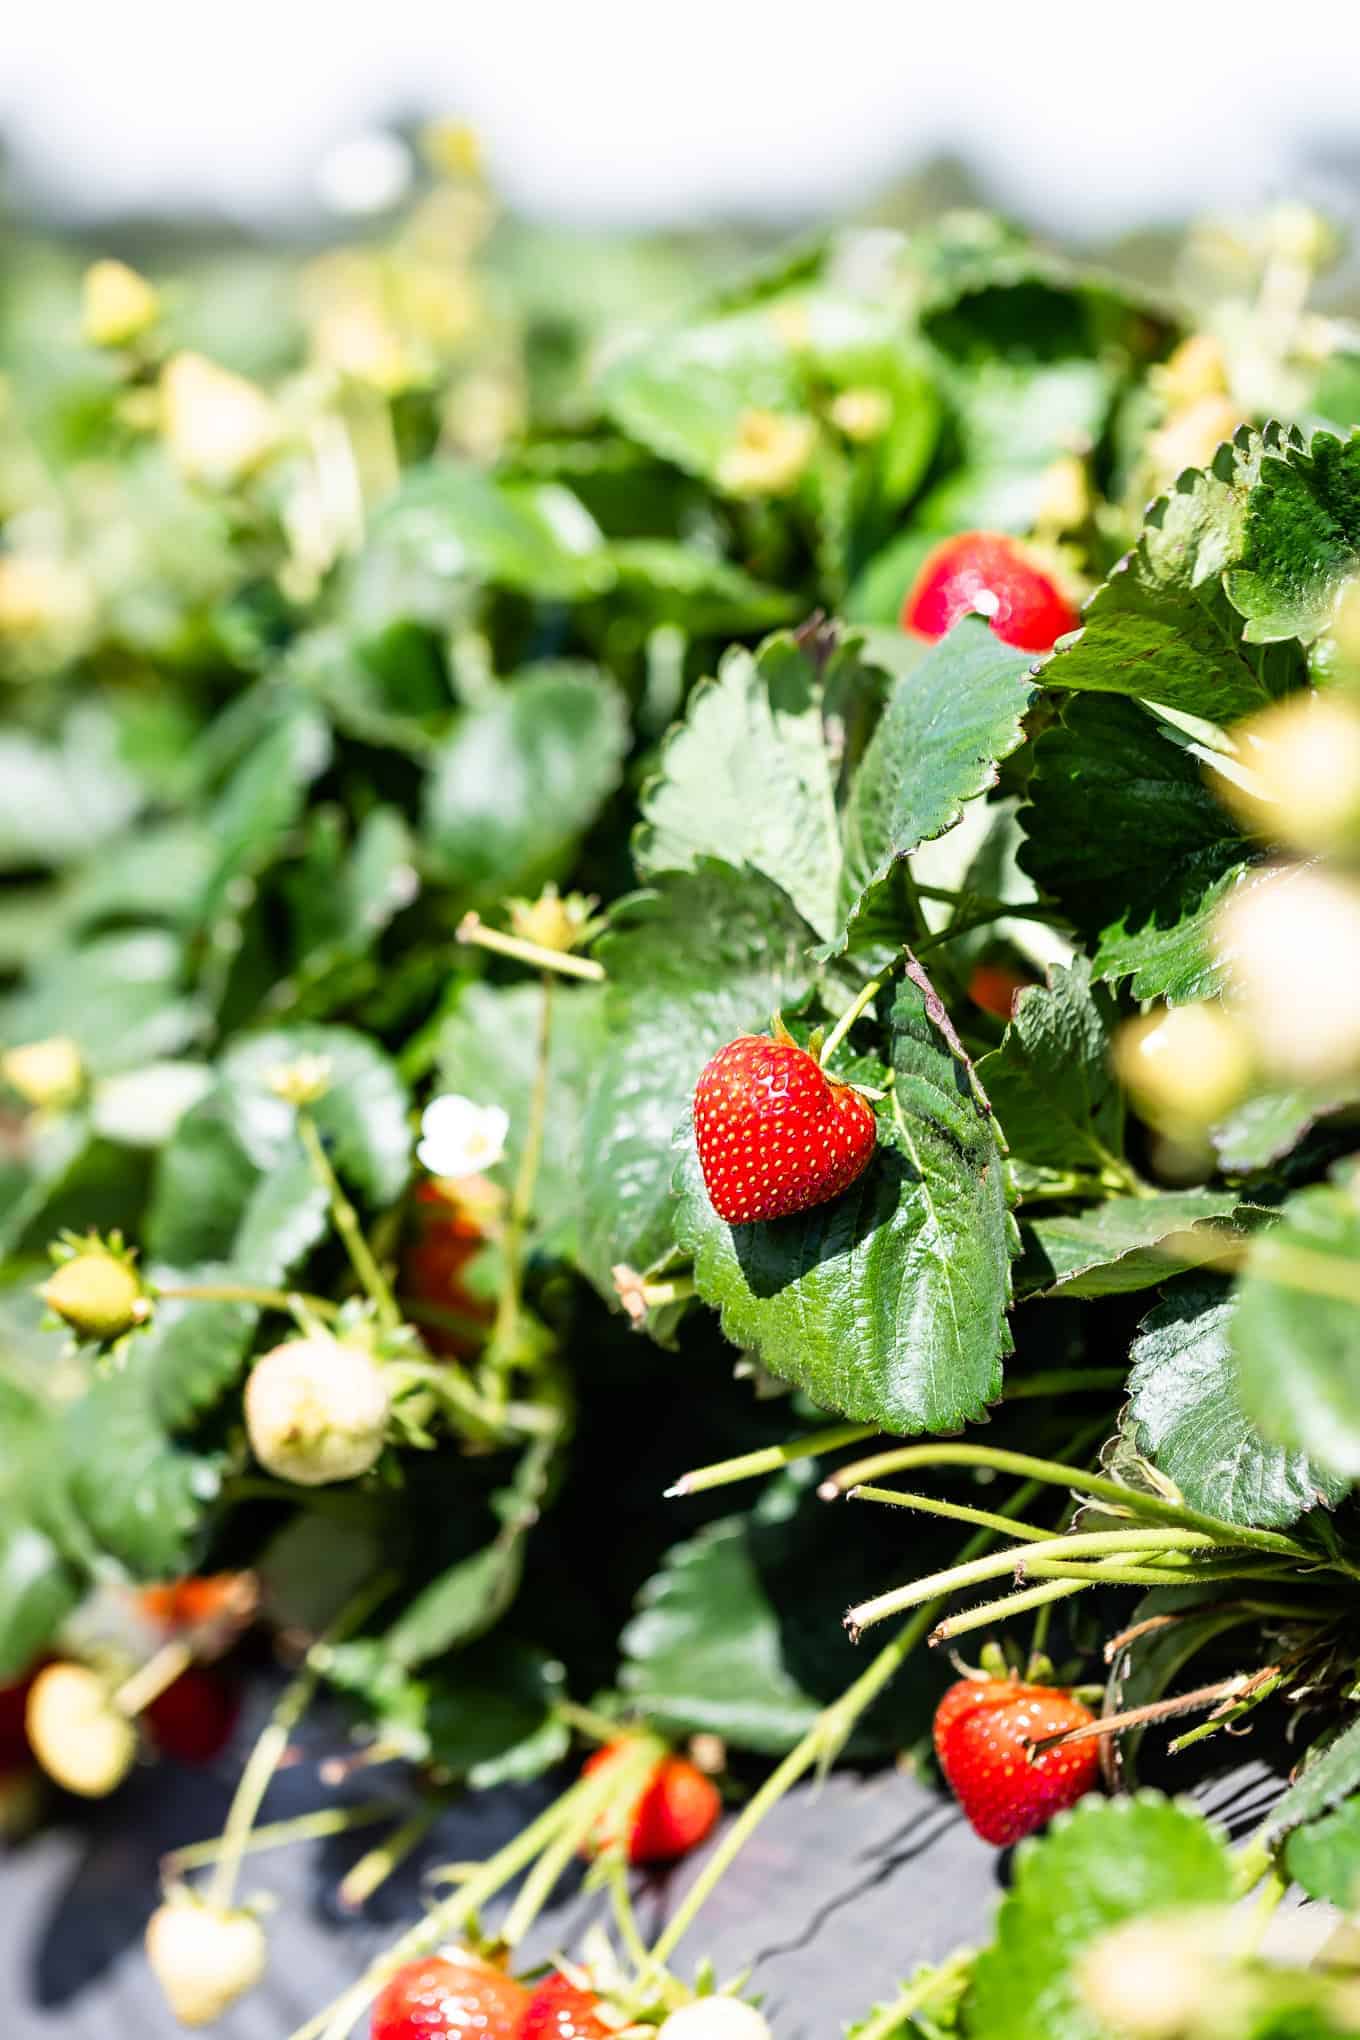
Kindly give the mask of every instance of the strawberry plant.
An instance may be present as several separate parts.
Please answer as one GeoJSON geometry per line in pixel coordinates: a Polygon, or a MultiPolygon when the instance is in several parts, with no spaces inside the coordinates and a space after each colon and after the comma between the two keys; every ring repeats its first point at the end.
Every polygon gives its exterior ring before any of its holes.
{"type": "Polygon", "coordinates": [[[0,667],[0,1667],[10,1772],[107,1798],[140,1761],[239,1769],[222,1836],[184,1836],[146,1944],[172,2012],[201,2025],[258,1985],[288,1925],[238,1895],[245,1858],[282,1841],[385,1822],[340,1895],[361,1906],[459,1794],[542,1781],[536,1814],[486,1861],[464,1865],[296,2037],[477,2031],[751,2040],[780,2030],[761,1978],[695,1967],[686,1938],[732,1861],[799,1779],[926,1748],[981,1836],[1019,1851],[990,1944],[923,1967],[907,1921],[886,1965],[908,1979],[851,2030],[1001,2040],[1345,2033],[1358,2024],[1353,1953],[1311,1968],[1262,1950],[1265,1915],[1289,1885],[1346,1907],[1360,1880],[1359,1545],[1352,1488],[1360,1473],[1360,338],[1308,304],[1322,225],[1278,208],[1209,284],[1202,241],[1165,294],[1057,258],[991,218],[822,235],[786,253],[702,242],[637,268],[601,247],[568,264],[495,210],[463,147],[438,146],[421,198],[388,239],[267,263],[269,319],[204,264],[163,276],[27,245],[0,326],[0,667]],[[314,1705],[353,1740],[334,1773],[401,1764],[411,1793],[274,1823],[270,1783],[314,1705]],[[1236,1846],[1185,1798],[1236,1732],[1290,1730],[1289,1784],[1236,1846]],[[534,1974],[524,1939],[572,1867],[608,1895],[611,1927],[534,1974]],[[233,1739],[245,1634],[280,1659],[272,1716],[248,1754],[233,1739]],[[639,1873],[696,1853],[694,1869],[649,1940],[633,1908],[639,1873]]]}

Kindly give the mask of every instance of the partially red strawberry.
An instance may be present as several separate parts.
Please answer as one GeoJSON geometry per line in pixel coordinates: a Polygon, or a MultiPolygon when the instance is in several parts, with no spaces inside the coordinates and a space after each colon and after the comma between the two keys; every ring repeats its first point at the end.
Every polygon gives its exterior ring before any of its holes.
{"type": "Polygon", "coordinates": [[[1020,542],[1003,534],[976,531],[962,534],[936,547],[926,559],[902,608],[901,627],[907,633],[933,640],[944,636],[964,615],[984,615],[996,635],[1007,643],[1034,653],[1050,651],[1058,638],[1079,626],[1079,615],[1055,581],[1031,559],[1020,542]]]}
{"type": "MultiPolygon", "coordinates": [[[[494,1305],[468,1290],[465,1279],[468,1266],[486,1243],[475,1205],[451,1202],[446,1186],[427,1180],[417,1190],[416,1232],[403,1250],[401,1265],[401,1291],[416,1301],[489,1326],[494,1316],[494,1305]]],[[[448,1358],[469,1359],[479,1351],[481,1342],[473,1332],[464,1333],[433,1324],[421,1324],[421,1336],[429,1351],[448,1358]]]]}
{"type": "Polygon", "coordinates": [[[795,1044],[744,1034],[719,1051],[700,1074],[694,1097],[694,1123],[704,1181],[717,1215],[734,1225],[796,1214],[837,1197],[859,1177],[873,1156],[877,1127],[871,1105],[857,1090],[828,1076],[812,1055],[795,1044]]]}
{"type": "Polygon", "coordinates": [[[517,2040],[531,1996],[525,1985],[470,1952],[455,1950],[409,1962],[391,1977],[373,2006],[369,2040],[517,2040]]]}
{"type": "Polygon", "coordinates": [[[953,1685],[941,1699],[934,1718],[934,1744],[941,1768],[972,1827],[983,1840],[1004,1847],[1034,1832],[1097,1785],[1099,1773],[1099,1743],[1094,1738],[1031,1757],[1028,1746],[1035,1741],[1094,1722],[1092,1712],[1063,1689],[1027,1684],[1014,1679],[966,1678],[953,1685]]]}
{"type": "Polygon", "coordinates": [[[519,2030],[519,2040],[613,2040],[615,2029],[605,2024],[596,2014],[600,1999],[590,1990],[579,1987],[560,1972],[554,1972],[539,1983],[533,1993],[519,2030]]]}
{"type": "MultiPolygon", "coordinates": [[[[628,1816],[627,1853],[630,1862],[644,1864],[676,1860],[698,1845],[713,1827],[721,1809],[721,1797],[713,1781],[686,1759],[668,1755],[660,1758],[628,1816]]],[[[583,1766],[583,1775],[590,1775],[615,1760],[629,1748],[629,1740],[623,1737],[595,1752],[583,1766]]],[[[595,1853],[613,1843],[617,1831],[606,1816],[597,1830],[588,1853],[595,1853]]]]}
{"type": "Polygon", "coordinates": [[[253,1612],[257,1597],[257,1585],[249,1572],[228,1572],[219,1574],[196,1576],[146,1586],[138,1591],[138,1600],[146,1614],[169,1630],[196,1629],[217,1623],[229,1628],[242,1626],[253,1612]]]}
{"type": "Polygon", "coordinates": [[[967,989],[969,998],[983,1010],[1006,1022],[1013,1016],[1015,1003],[1021,992],[1035,981],[1003,964],[983,962],[975,966],[970,976],[967,989]]]}
{"type": "Polygon", "coordinates": [[[205,1764],[214,1760],[227,1746],[239,1713],[239,1695],[234,1683],[221,1672],[191,1665],[147,1705],[142,1716],[153,1742],[162,1753],[185,1764],[205,1764]]]}

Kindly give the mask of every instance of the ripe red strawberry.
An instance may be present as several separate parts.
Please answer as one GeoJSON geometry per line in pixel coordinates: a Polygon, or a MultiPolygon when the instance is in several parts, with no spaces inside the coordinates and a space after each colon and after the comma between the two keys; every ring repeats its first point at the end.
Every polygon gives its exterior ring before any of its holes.
{"type": "Polygon", "coordinates": [[[455,1950],[406,1963],[388,1982],[373,2006],[369,2040],[517,2040],[531,1995],[524,1985],[468,1951],[455,1950]]]}
{"type": "Polygon", "coordinates": [[[976,613],[987,617],[995,634],[1005,642],[1033,653],[1050,651],[1058,637],[1078,627],[1079,616],[1057,584],[1028,557],[1024,547],[1012,538],[997,533],[969,532],[944,542],[927,557],[902,609],[901,628],[910,634],[934,640],[944,636],[963,616],[976,613]]]}
{"type": "Polygon", "coordinates": [[[704,1181],[717,1215],[735,1225],[798,1213],[839,1196],[867,1167],[875,1148],[876,1122],[871,1106],[859,1092],[827,1075],[812,1055],[794,1044],[744,1034],[721,1049],[700,1074],[694,1096],[694,1123],[704,1181]]]}
{"type": "Polygon", "coordinates": [[[146,1706],[143,1717],[152,1740],[162,1753],[185,1764],[205,1764],[214,1760],[228,1744],[239,1713],[239,1695],[233,1682],[222,1674],[192,1664],[146,1706]]]}
{"type": "Polygon", "coordinates": [[[614,2029],[602,2022],[595,2011],[600,2001],[593,1992],[579,1987],[559,1972],[554,1972],[540,1982],[533,1993],[519,2030],[519,2040],[613,2040],[614,2029]]]}
{"type": "MultiPolygon", "coordinates": [[[[661,1757],[630,1812],[627,1839],[627,1856],[635,1865],[677,1860],[699,1844],[714,1826],[721,1808],[721,1797],[713,1781],[687,1760],[672,1756],[661,1757]]],[[[583,1775],[593,1774],[628,1749],[628,1739],[623,1737],[595,1752],[583,1767],[583,1775]]],[[[595,1833],[589,1853],[594,1853],[612,1844],[616,1831],[606,1816],[595,1833]]]]}
{"type": "Polygon", "coordinates": [[[975,1832],[984,1840],[1001,1847],[1023,1839],[1096,1786],[1099,1772],[1099,1745],[1096,1739],[1058,1748],[1031,1759],[1027,1744],[1092,1722],[1096,1717],[1064,1690],[1009,1679],[964,1679],[953,1685],[941,1699],[934,1718],[934,1744],[942,1770],[975,1832]]]}

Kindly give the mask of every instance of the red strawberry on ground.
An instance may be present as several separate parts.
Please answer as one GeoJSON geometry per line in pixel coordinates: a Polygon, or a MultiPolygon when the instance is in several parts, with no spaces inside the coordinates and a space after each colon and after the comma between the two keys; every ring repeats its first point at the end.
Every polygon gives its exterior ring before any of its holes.
{"type": "Polygon", "coordinates": [[[873,1156],[877,1127],[871,1106],[859,1092],[827,1075],[812,1055],[795,1044],[744,1034],[719,1051],[700,1074],[694,1097],[694,1123],[704,1181],[717,1215],[732,1224],[769,1220],[801,1212],[837,1197],[859,1177],[873,1156]]]}
{"type": "Polygon", "coordinates": [[[996,1846],[1007,1846],[1034,1832],[1097,1785],[1100,1767],[1098,1738],[1061,1747],[1032,1758],[1027,1748],[1030,1743],[1093,1722],[1093,1713],[1064,1690],[1007,1679],[963,1679],[951,1687],[939,1702],[934,1719],[934,1745],[943,1773],[977,1835],[996,1846]]]}
{"type": "Polygon", "coordinates": [[[969,531],[945,542],[928,555],[902,608],[901,627],[907,633],[933,640],[944,636],[964,615],[980,614],[987,618],[994,633],[1006,643],[1034,653],[1050,651],[1058,638],[1079,626],[1080,617],[1055,581],[1035,564],[1019,541],[1002,534],[969,531]]]}
{"type": "Polygon", "coordinates": [[[614,2028],[603,2023],[595,2011],[600,2001],[593,1992],[579,1987],[560,1972],[554,1972],[540,1982],[534,1990],[519,2030],[519,2040],[613,2040],[614,2028]]]}
{"type": "MultiPolygon", "coordinates": [[[[714,1782],[687,1760],[673,1756],[661,1757],[632,1809],[627,1834],[627,1856],[633,1864],[674,1861],[702,1842],[715,1823],[721,1808],[721,1797],[714,1782]]],[[[597,1750],[583,1766],[583,1775],[594,1774],[630,1747],[625,1737],[597,1750]]],[[[613,1843],[616,1832],[606,1817],[596,1832],[589,1853],[597,1852],[613,1843]]]]}
{"type": "Polygon", "coordinates": [[[524,1985],[470,1952],[455,1950],[407,1963],[391,1977],[373,2006],[369,2040],[517,2040],[531,1995],[524,1985]]]}
{"type": "Polygon", "coordinates": [[[228,1744],[239,1713],[239,1695],[233,1682],[221,1673],[191,1665],[147,1705],[142,1716],[153,1742],[162,1753],[185,1764],[205,1764],[214,1760],[228,1744]]]}

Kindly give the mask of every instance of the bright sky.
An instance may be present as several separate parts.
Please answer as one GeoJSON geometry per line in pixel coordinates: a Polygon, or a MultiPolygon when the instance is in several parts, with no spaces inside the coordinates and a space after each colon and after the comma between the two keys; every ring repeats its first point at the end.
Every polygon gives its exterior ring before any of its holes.
{"type": "Polygon", "coordinates": [[[1351,0],[1296,0],[1285,10],[1211,0],[1145,0],[1135,10],[1064,0],[966,0],[938,8],[905,0],[467,0],[35,0],[11,0],[0,36],[0,131],[10,144],[19,185],[80,216],[177,205],[256,220],[311,204],[326,150],[392,114],[461,114],[479,128],[501,187],[535,211],[602,221],[680,220],[733,208],[792,213],[829,208],[946,147],[970,160],[1011,210],[1081,233],[1282,195],[1337,198],[1337,160],[1350,156],[1344,188],[1360,189],[1360,11],[1351,0]]]}

